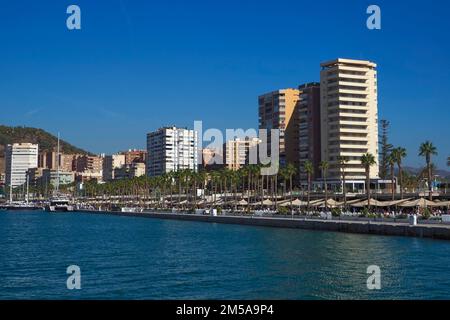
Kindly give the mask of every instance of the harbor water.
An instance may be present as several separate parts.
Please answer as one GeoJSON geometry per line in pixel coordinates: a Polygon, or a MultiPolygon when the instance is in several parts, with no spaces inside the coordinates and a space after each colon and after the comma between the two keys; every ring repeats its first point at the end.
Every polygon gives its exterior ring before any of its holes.
{"type": "Polygon", "coordinates": [[[415,238],[362,235],[315,231],[258,227],[117,216],[82,213],[63,213],[55,214],[38,211],[0,211],[0,299],[450,299],[450,242],[415,238]],[[79,266],[81,289],[67,289],[67,266],[79,266]],[[379,266],[381,290],[369,290],[367,284],[369,266],[379,266]]]}

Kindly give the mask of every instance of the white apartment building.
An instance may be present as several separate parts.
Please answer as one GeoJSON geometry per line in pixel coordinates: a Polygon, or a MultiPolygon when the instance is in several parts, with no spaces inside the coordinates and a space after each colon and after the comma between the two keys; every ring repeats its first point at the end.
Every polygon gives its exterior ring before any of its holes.
{"type": "Polygon", "coordinates": [[[5,154],[6,166],[5,171],[6,177],[5,182],[5,186],[9,187],[11,186],[14,188],[23,185],[26,181],[27,171],[32,168],[38,168],[38,145],[29,143],[16,143],[14,144],[10,144],[6,146],[5,154]]]}
{"type": "Polygon", "coordinates": [[[177,171],[187,169],[197,171],[198,162],[198,151],[197,142],[198,137],[196,131],[183,128],[178,128],[174,126],[161,128],[156,131],[147,134],[147,149],[148,153],[147,168],[147,176],[156,176],[173,171],[177,171]]]}
{"type": "Polygon", "coordinates": [[[377,77],[376,64],[369,61],[342,59],[337,59],[332,61],[321,63],[321,109],[320,113],[321,119],[321,159],[329,162],[330,166],[328,175],[330,179],[342,180],[342,170],[345,170],[346,180],[355,184],[365,180],[365,170],[360,161],[361,156],[366,153],[371,153],[377,159],[377,164],[371,167],[370,176],[372,180],[378,178],[378,122],[377,77]],[[339,163],[339,159],[343,157],[348,161],[342,169],[339,163]]]}

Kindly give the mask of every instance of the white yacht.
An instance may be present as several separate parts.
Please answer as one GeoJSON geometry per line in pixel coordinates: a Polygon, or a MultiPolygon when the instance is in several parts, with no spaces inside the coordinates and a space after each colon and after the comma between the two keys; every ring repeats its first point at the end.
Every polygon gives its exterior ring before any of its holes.
{"type": "MultiPolygon", "coordinates": [[[[53,197],[49,199],[49,203],[45,206],[45,210],[49,212],[70,212],[74,211],[74,207],[71,203],[68,197],[64,196],[59,193],[59,160],[57,162],[57,179],[56,183],[53,197]]],[[[58,132],[57,155],[57,159],[61,159],[60,158],[60,138],[58,132]]]]}
{"type": "Polygon", "coordinates": [[[71,204],[69,199],[65,197],[61,196],[55,196],[50,199],[48,204],[46,205],[45,210],[49,212],[70,212],[74,211],[74,206],[71,204]]]}

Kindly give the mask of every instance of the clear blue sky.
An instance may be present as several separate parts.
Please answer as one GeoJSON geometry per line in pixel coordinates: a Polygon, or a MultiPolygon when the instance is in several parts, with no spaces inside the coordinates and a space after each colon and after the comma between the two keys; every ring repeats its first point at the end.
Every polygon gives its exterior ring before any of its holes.
{"type": "Polygon", "coordinates": [[[264,1],[260,0],[194,1],[128,1],[124,0],[12,1],[0,0],[0,124],[42,127],[53,133],[60,131],[65,140],[92,151],[109,153],[129,148],[145,146],[145,134],[164,125],[193,126],[193,120],[204,120],[204,127],[227,128],[257,128],[257,96],[264,92],[319,80],[320,62],[338,57],[374,60],[379,66],[379,116],[392,121],[391,142],[408,148],[407,164],[417,166],[424,162],[417,156],[419,144],[429,138],[439,148],[438,167],[445,168],[445,159],[450,153],[449,124],[450,53],[449,34],[450,28],[449,1],[324,1],[264,1]],[[82,31],[69,31],[66,27],[66,7],[71,4],[80,5],[82,13],[82,31]],[[380,5],[382,12],[382,31],[371,31],[366,28],[366,7],[371,4],[380,5]]]}

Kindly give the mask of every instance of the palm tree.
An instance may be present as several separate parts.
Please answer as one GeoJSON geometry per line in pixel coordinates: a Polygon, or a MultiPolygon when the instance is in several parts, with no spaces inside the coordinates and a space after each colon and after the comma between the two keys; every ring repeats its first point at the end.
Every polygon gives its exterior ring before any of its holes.
{"type": "Polygon", "coordinates": [[[286,167],[286,171],[288,176],[289,176],[290,188],[290,203],[292,209],[292,198],[293,186],[292,179],[293,181],[293,176],[297,173],[297,169],[293,164],[289,163],[286,167]]]}
{"type": "Polygon", "coordinates": [[[175,173],[172,171],[171,171],[165,174],[165,176],[167,181],[169,185],[170,197],[170,205],[173,206],[173,184],[175,177],[175,173]]]}
{"type": "Polygon", "coordinates": [[[275,196],[275,212],[278,212],[278,170],[277,173],[274,174],[274,179],[275,181],[274,180],[275,196]]]}
{"type": "Polygon", "coordinates": [[[173,176],[178,186],[178,194],[177,198],[178,206],[181,201],[181,196],[182,178],[182,172],[180,171],[175,171],[174,173],[173,171],[173,176]]]}
{"type": "Polygon", "coordinates": [[[322,174],[322,178],[324,182],[325,200],[325,207],[326,211],[328,209],[327,200],[328,200],[327,175],[329,167],[329,163],[326,161],[321,161],[319,165],[319,169],[321,170],[322,174]]]}
{"type": "Polygon", "coordinates": [[[247,175],[248,183],[247,188],[248,202],[249,204],[246,211],[250,212],[250,202],[252,194],[256,197],[254,190],[256,189],[256,185],[258,176],[260,173],[260,169],[261,168],[256,165],[249,165],[245,167],[244,166],[244,170],[246,177],[247,175]]]}
{"type": "Polygon", "coordinates": [[[308,190],[307,205],[309,211],[310,198],[311,186],[311,178],[314,171],[313,165],[311,161],[307,160],[304,164],[304,169],[307,174],[308,186],[308,190]]]}
{"type": "Polygon", "coordinates": [[[184,184],[184,188],[186,196],[187,203],[188,205],[191,204],[191,198],[194,198],[195,196],[191,194],[192,192],[191,186],[192,188],[194,184],[196,188],[196,182],[194,182],[194,179],[195,171],[191,169],[186,169],[184,170],[183,170],[185,174],[184,184]]]}
{"type": "Polygon", "coordinates": [[[395,185],[394,181],[395,177],[394,168],[396,161],[396,160],[393,154],[391,153],[390,153],[387,159],[388,165],[390,166],[391,182],[392,201],[396,200],[395,199],[395,190],[394,185],[395,185]]]}
{"type": "Polygon", "coordinates": [[[366,177],[366,191],[368,206],[368,210],[370,207],[370,169],[374,164],[375,166],[376,162],[375,158],[372,154],[368,153],[361,155],[361,162],[365,169],[366,177]]]}
{"type": "Polygon", "coordinates": [[[347,206],[346,191],[346,173],[345,169],[346,165],[348,162],[347,158],[343,157],[344,156],[339,156],[338,159],[339,164],[341,172],[342,172],[343,193],[344,203],[344,210],[347,206]]]}
{"type": "Polygon", "coordinates": [[[202,199],[204,202],[205,198],[206,188],[206,183],[208,175],[206,171],[204,170],[200,170],[198,173],[198,180],[199,180],[202,191],[202,199]]]}
{"type": "Polygon", "coordinates": [[[231,187],[231,192],[233,193],[234,205],[234,210],[237,211],[237,189],[240,179],[238,171],[230,171],[229,176],[231,187]]]}
{"type": "Polygon", "coordinates": [[[225,199],[224,203],[225,207],[228,203],[228,190],[227,186],[230,176],[230,170],[227,168],[225,168],[220,171],[219,172],[221,180],[222,183],[223,181],[224,187],[224,199],[225,199]]]}
{"type": "Polygon", "coordinates": [[[194,171],[192,171],[191,174],[191,179],[193,183],[193,187],[194,203],[194,210],[198,209],[197,208],[197,186],[199,179],[200,181],[200,176],[198,172],[194,171]]]}
{"type": "Polygon", "coordinates": [[[256,188],[257,178],[260,173],[260,167],[256,165],[251,165],[249,166],[251,178],[251,182],[250,184],[252,189],[252,193],[256,198],[256,188]]]}
{"type": "Polygon", "coordinates": [[[219,171],[213,171],[211,174],[211,188],[213,192],[213,205],[214,207],[216,203],[217,185],[220,180],[220,174],[217,172],[219,171]]]}
{"type": "Polygon", "coordinates": [[[427,142],[422,143],[419,149],[419,156],[424,156],[426,160],[426,162],[428,173],[428,180],[429,196],[430,202],[432,199],[432,179],[431,160],[431,156],[433,155],[437,155],[437,149],[433,144],[433,143],[429,141],[425,141],[427,142]]]}
{"type": "Polygon", "coordinates": [[[263,207],[264,197],[264,185],[265,177],[267,176],[263,175],[262,169],[266,166],[262,165],[259,165],[259,170],[258,174],[260,178],[260,203],[261,207],[263,207]]]}
{"type": "Polygon", "coordinates": [[[287,167],[282,167],[284,168],[280,168],[279,173],[279,174],[283,179],[283,189],[282,194],[283,192],[283,198],[285,198],[287,193],[287,184],[289,177],[288,170],[287,172],[287,167]]]}
{"type": "Polygon", "coordinates": [[[392,153],[391,153],[394,158],[396,163],[397,163],[399,172],[399,179],[400,189],[401,199],[403,199],[403,178],[402,161],[407,155],[406,149],[402,147],[397,147],[392,150],[392,153]]]}
{"type": "Polygon", "coordinates": [[[247,213],[251,212],[250,211],[250,186],[251,174],[249,166],[245,166],[240,169],[239,170],[241,174],[242,180],[242,196],[244,197],[245,184],[245,180],[247,180],[247,213]]]}
{"type": "Polygon", "coordinates": [[[420,184],[420,176],[412,175],[407,172],[404,172],[403,182],[404,184],[405,190],[407,190],[411,192],[414,192],[419,188],[420,184]]]}

